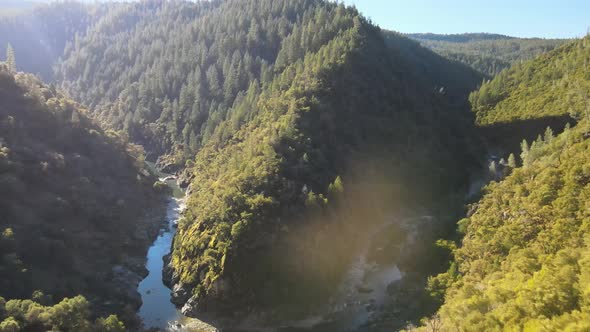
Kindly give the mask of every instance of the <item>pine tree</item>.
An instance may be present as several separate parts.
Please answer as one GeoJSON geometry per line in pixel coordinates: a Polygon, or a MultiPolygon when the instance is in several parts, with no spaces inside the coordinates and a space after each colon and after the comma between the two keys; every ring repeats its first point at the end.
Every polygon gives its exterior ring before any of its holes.
{"type": "Polygon", "coordinates": [[[554,138],[554,134],[551,128],[549,127],[547,127],[544,136],[544,140],[546,143],[550,143],[554,138]]]}
{"type": "Polygon", "coordinates": [[[16,64],[15,53],[13,47],[9,44],[8,44],[6,52],[6,63],[8,67],[8,68],[11,72],[15,72],[17,71],[16,64]]]}
{"type": "Polygon", "coordinates": [[[516,162],[516,161],[515,157],[513,153],[511,153],[508,158],[508,167],[512,168],[513,169],[517,167],[516,162]]]}
{"type": "Polygon", "coordinates": [[[220,81],[219,74],[214,65],[210,66],[206,73],[207,80],[210,94],[213,96],[219,96],[220,94],[220,81]]]}
{"type": "Polygon", "coordinates": [[[523,140],[521,144],[521,159],[523,163],[523,166],[528,166],[528,162],[529,148],[528,142],[525,140],[523,140]]]}
{"type": "Polygon", "coordinates": [[[342,180],[340,176],[337,176],[334,182],[329,185],[328,191],[330,195],[332,198],[337,196],[343,192],[344,190],[344,186],[342,180]]]}
{"type": "Polygon", "coordinates": [[[496,161],[492,161],[489,166],[489,171],[492,178],[495,179],[497,178],[497,166],[496,161]]]}

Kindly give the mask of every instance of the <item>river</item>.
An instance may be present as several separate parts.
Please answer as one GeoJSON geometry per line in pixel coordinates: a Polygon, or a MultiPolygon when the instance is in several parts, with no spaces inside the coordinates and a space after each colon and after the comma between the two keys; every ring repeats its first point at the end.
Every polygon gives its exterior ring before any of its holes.
{"type": "MultiPolygon", "coordinates": [[[[370,259],[378,249],[372,246],[382,235],[393,232],[402,235],[398,240],[400,248],[414,243],[422,224],[432,222],[432,217],[428,216],[417,217],[393,218],[374,227],[364,234],[365,240],[344,276],[336,293],[319,313],[302,320],[286,322],[280,326],[262,327],[258,324],[238,323],[239,328],[227,331],[331,332],[353,331],[361,327],[369,321],[373,315],[377,315],[387,296],[387,286],[403,278],[403,272],[396,266],[394,253],[385,253],[388,258],[385,263],[378,264],[370,259]]],[[[169,254],[176,230],[176,225],[185,206],[184,194],[176,184],[174,178],[166,181],[173,191],[167,206],[166,220],[157,238],[148,251],[146,267],[149,273],[137,288],[143,300],[139,313],[145,328],[154,328],[164,331],[216,331],[216,328],[196,319],[185,317],[171,301],[171,291],[163,282],[164,257],[169,254]]],[[[157,172],[161,181],[168,179],[169,175],[157,172]]]]}
{"type": "MultiPolygon", "coordinates": [[[[384,302],[388,286],[392,283],[401,279],[403,275],[394,262],[378,265],[368,259],[371,250],[370,245],[372,239],[386,231],[390,227],[401,227],[406,242],[411,242],[415,236],[417,230],[407,228],[413,224],[410,219],[396,221],[382,224],[366,234],[367,238],[367,245],[360,250],[344,277],[337,293],[323,311],[319,314],[300,321],[285,322],[282,326],[271,328],[275,331],[352,331],[366,323],[384,302]]],[[[163,282],[162,273],[164,265],[163,257],[169,254],[176,229],[176,224],[184,207],[184,199],[171,197],[168,203],[165,224],[148,252],[146,267],[149,272],[147,276],[139,285],[138,290],[142,297],[143,303],[138,314],[142,318],[145,328],[155,328],[166,331],[184,331],[195,330],[186,326],[204,326],[204,331],[215,329],[198,320],[184,317],[179,310],[171,302],[171,291],[163,282]]],[[[260,326],[242,326],[239,331],[254,331],[261,330],[260,326]]]]}
{"type": "Polygon", "coordinates": [[[168,202],[165,225],[157,238],[149,249],[147,257],[146,269],[150,272],[147,276],[139,285],[138,290],[141,295],[143,303],[139,311],[139,316],[141,317],[146,328],[158,328],[164,330],[169,329],[169,324],[178,320],[183,316],[171,301],[171,291],[163,282],[162,273],[164,265],[163,258],[170,253],[172,243],[176,229],[175,223],[177,222],[184,206],[184,200],[182,199],[171,197],[168,202]]]}
{"type": "Polygon", "coordinates": [[[374,246],[378,239],[389,232],[395,232],[401,235],[398,245],[399,250],[415,243],[419,230],[424,223],[429,223],[433,220],[430,215],[399,219],[395,218],[376,226],[365,234],[365,245],[360,249],[343,278],[335,295],[327,305],[322,314],[300,321],[287,323],[277,331],[281,332],[346,332],[359,331],[374,318],[382,314],[383,306],[387,300],[388,294],[388,286],[402,279],[404,274],[396,264],[396,255],[393,251],[384,253],[385,262],[377,263],[371,258],[381,249],[374,246]]]}

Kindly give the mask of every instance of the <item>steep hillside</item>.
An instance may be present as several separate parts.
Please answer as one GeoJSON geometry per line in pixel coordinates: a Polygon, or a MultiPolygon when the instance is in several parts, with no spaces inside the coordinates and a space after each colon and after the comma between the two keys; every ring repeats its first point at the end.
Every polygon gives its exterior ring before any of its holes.
{"type": "MultiPolygon", "coordinates": [[[[214,10],[222,5],[221,1],[191,3],[182,1],[133,3],[111,11],[73,48],[67,52],[61,67],[61,79],[69,93],[95,110],[103,122],[115,128],[126,130],[133,140],[144,143],[149,152],[174,154],[172,161],[184,166],[184,160],[192,157],[197,150],[210,139],[217,125],[226,118],[231,108],[248,95],[257,94],[261,86],[269,83],[275,74],[273,65],[282,66],[299,56],[301,47],[317,48],[335,32],[325,28],[312,35],[304,26],[298,28],[299,33],[305,33],[305,43],[279,54],[281,44],[303,18],[298,15],[315,2],[307,0],[290,2],[263,2],[259,4],[247,1],[234,1],[223,5],[224,10],[214,10]],[[101,75],[93,75],[97,67],[102,69],[101,75]]],[[[248,119],[248,113],[236,116],[231,128],[237,128],[248,119]]],[[[328,20],[324,12],[318,19],[328,20]]]]}
{"type": "Polygon", "coordinates": [[[157,209],[145,210],[146,206],[159,206],[164,198],[152,188],[154,180],[144,168],[142,151],[140,147],[125,143],[124,139],[113,132],[105,132],[88,119],[87,114],[80,106],[43,84],[34,76],[22,73],[14,74],[3,63],[0,71],[0,208],[1,246],[0,295],[7,299],[29,298],[34,291],[39,290],[48,295],[49,303],[82,293],[92,302],[95,313],[109,312],[124,313],[133,317],[138,299],[134,289],[144,271],[143,264],[147,246],[158,231],[160,213],[157,209]]]}
{"type": "Polygon", "coordinates": [[[552,50],[568,40],[529,38],[518,38],[496,34],[478,33],[467,33],[465,34],[444,35],[434,34],[408,34],[407,36],[420,42],[422,45],[451,60],[458,61],[468,65],[472,67],[488,77],[493,77],[502,71],[519,62],[531,59],[541,54],[552,50]]]}
{"type": "Polygon", "coordinates": [[[590,79],[587,73],[588,53],[588,37],[568,44],[536,59],[515,67],[484,86],[474,97],[476,111],[482,112],[484,105],[496,105],[483,119],[506,120],[568,114],[581,121],[574,128],[567,128],[556,138],[550,128],[533,142],[523,141],[520,159],[511,156],[506,164],[499,165],[506,178],[488,185],[481,200],[472,206],[467,217],[459,222],[459,231],[465,234],[461,247],[454,251],[455,260],[448,272],[430,280],[431,289],[444,303],[437,316],[428,321],[425,330],[448,331],[518,330],[539,331],[587,330],[590,326],[588,285],[590,273],[588,261],[589,246],[588,209],[590,150],[588,114],[590,104],[587,95],[590,79]],[[492,86],[504,92],[490,94],[499,97],[493,102],[482,103],[482,96],[488,96],[492,86]]]}
{"type": "Polygon", "coordinates": [[[401,34],[392,31],[382,30],[382,35],[387,45],[392,53],[408,61],[414,66],[415,80],[423,80],[426,78],[436,85],[440,92],[450,97],[451,100],[460,103],[465,103],[464,98],[466,91],[473,92],[475,84],[480,85],[485,76],[465,64],[462,64],[438,55],[424,47],[414,40],[408,38],[401,34]]]}
{"type": "Polygon", "coordinates": [[[586,121],[554,138],[549,136],[542,141],[535,142],[532,148],[523,151],[524,166],[513,170],[505,180],[488,186],[485,195],[474,207],[475,212],[459,223],[460,229],[466,232],[462,247],[455,252],[456,262],[450,271],[432,280],[435,288],[448,286],[443,307],[439,312],[442,328],[436,331],[521,329],[533,331],[582,330],[588,329],[590,320],[588,284],[590,276],[588,232],[589,168],[590,142],[586,137],[588,129],[586,121]]]}
{"type": "MultiPolygon", "coordinates": [[[[72,48],[67,50],[59,71],[59,77],[69,94],[88,105],[96,112],[102,122],[113,128],[126,130],[134,141],[141,142],[153,155],[168,154],[172,155],[162,165],[173,163],[181,165],[210,140],[220,140],[213,135],[222,135],[224,140],[254,116],[236,107],[259,94],[261,89],[270,84],[289,65],[300,59],[309,51],[316,52],[339,32],[330,23],[341,19],[325,9],[309,11],[309,7],[323,7],[321,0],[252,3],[251,1],[207,2],[194,3],[175,1],[169,3],[149,2],[130,4],[113,9],[72,48]],[[217,130],[217,126],[231,116],[233,121],[224,123],[225,130],[217,130]],[[94,74],[98,68],[102,68],[100,74],[94,74]]],[[[470,85],[481,77],[463,71],[456,83],[446,80],[446,85],[470,85]]]]}
{"type": "Polygon", "coordinates": [[[481,89],[471,94],[470,100],[479,125],[487,125],[525,120],[531,120],[549,117],[578,117],[580,112],[587,107],[590,71],[587,64],[590,60],[590,36],[582,39],[569,43],[535,59],[515,66],[499,75],[494,79],[484,84],[481,89]]]}
{"type": "MultiPolygon", "coordinates": [[[[217,126],[211,138],[188,165],[193,174],[187,210],[179,227],[170,264],[171,283],[175,285],[175,300],[187,314],[259,305],[305,303],[310,309],[314,302],[325,300],[335,286],[355,249],[354,240],[349,241],[347,246],[336,245],[338,237],[352,239],[354,232],[363,232],[373,224],[382,222],[374,211],[364,216],[339,217],[338,204],[340,187],[354,189],[357,181],[363,183],[374,181],[387,188],[377,197],[367,192],[354,203],[359,206],[372,204],[364,199],[374,197],[375,208],[392,197],[404,197],[392,205],[429,204],[453,190],[460,190],[465,180],[463,172],[456,171],[477,163],[468,146],[470,119],[458,96],[461,84],[475,86],[480,78],[470,70],[457,71],[465,81],[453,87],[457,98],[449,98],[442,82],[422,71],[428,64],[424,58],[408,57],[403,45],[386,45],[379,30],[368,23],[354,10],[326,2],[312,2],[298,15],[308,21],[298,24],[312,30],[322,27],[335,32],[322,44],[294,52],[296,56],[282,66],[274,64],[272,80],[259,87],[250,88],[244,97],[229,110],[227,119],[217,126]],[[376,163],[389,182],[380,182],[371,177],[370,163],[376,163]],[[354,176],[354,159],[366,168],[354,176]],[[239,126],[242,113],[250,120],[239,126]]],[[[296,29],[282,42],[279,54],[302,45],[303,34],[296,29]]],[[[290,2],[282,2],[288,10],[290,2]]]]}
{"type": "Polygon", "coordinates": [[[317,299],[331,290],[324,282],[337,280],[349,257],[344,249],[341,259],[332,259],[339,248],[320,248],[304,240],[310,235],[295,225],[310,225],[313,218],[326,229],[317,234],[327,242],[338,232],[317,214],[335,205],[334,188],[339,175],[352,188],[363,168],[373,164],[393,183],[390,191],[407,195],[404,201],[427,205],[462,187],[466,179],[460,170],[477,164],[475,141],[465,96],[482,81],[482,76],[465,66],[448,61],[399,35],[384,39],[379,29],[366,22],[355,10],[338,4],[317,0],[233,1],[193,2],[174,1],[132,3],[114,7],[68,51],[59,67],[59,80],[71,95],[87,104],[105,125],[128,132],[131,139],[142,144],[154,155],[169,154],[158,163],[168,169],[187,167],[186,175],[191,179],[188,207],[176,237],[169,273],[175,288],[175,301],[189,312],[227,308],[227,304],[258,304],[317,299]],[[291,259],[302,250],[324,252],[309,260],[309,270],[291,259]],[[334,261],[330,271],[314,271],[323,262],[334,261]],[[310,277],[290,273],[298,269],[310,277]],[[265,292],[254,291],[266,284],[265,292]]]}
{"type": "Polygon", "coordinates": [[[53,81],[53,66],[62,55],[67,44],[73,43],[76,35],[83,35],[87,29],[101,16],[106,7],[102,5],[89,6],[73,1],[57,1],[46,5],[40,4],[31,8],[21,10],[17,12],[0,15],[0,54],[4,55],[8,53],[7,48],[12,47],[17,60],[17,69],[39,75],[46,81],[53,81]]]}
{"type": "Polygon", "coordinates": [[[167,273],[174,290],[174,301],[187,313],[287,304],[312,306],[329,296],[356,248],[354,236],[405,207],[454,206],[467,180],[464,173],[478,164],[477,144],[466,97],[482,80],[482,76],[466,66],[446,60],[403,36],[393,35],[386,38],[353,9],[327,1],[313,0],[235,0],[191,3],[180,1],[131,3],[111,8],[66,54],[59,66],[59,81],[71,95],[89,105],[96,117],[112,128],[125,130],[133,141],[142,143],[153,156],[162,155],[159,165],[170,170],[186,168],[189,195],[187,207],[177,233],[167,273]],[[356,194],[355,206],[367,206],[365,216],[347,217],[338,207],[352,205],[356,194]],[[351,239],[348,246],[333,245],[339,237],[351,239]],[[380,188],[359,194],[370,183],[380,188]],[[378,205],[389,211],[376,213],[378,205]]]}

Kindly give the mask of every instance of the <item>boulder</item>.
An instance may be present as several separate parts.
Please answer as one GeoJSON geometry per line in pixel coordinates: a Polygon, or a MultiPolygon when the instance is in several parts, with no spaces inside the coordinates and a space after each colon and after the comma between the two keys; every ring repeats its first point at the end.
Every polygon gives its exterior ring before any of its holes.
{"type": "Polygon", "coordinates": [[[189,317],[193,317],[197,315],[199,313],[200,305],[200,300],[198,296],[194,295],[188,299],[184,305],[181,310],[182,314],[189,317]]]}
{"type": "Polygon", "coordinates": [[[188,289],[185,285],[181,283],[178,283],[173,286],[172,291],[172,300],[171,298],[172,303],[173,303],[178,306],[188,303],[190,295],[190,289],[188,289]]]}

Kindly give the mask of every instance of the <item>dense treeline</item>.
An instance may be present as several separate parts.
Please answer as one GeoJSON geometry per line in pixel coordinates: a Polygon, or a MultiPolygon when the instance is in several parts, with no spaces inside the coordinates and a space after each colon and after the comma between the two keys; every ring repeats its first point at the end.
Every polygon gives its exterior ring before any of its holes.
{"type": "Polygon", "coordinates": [[[501,73],[495,79],[485,83],[479,90],[471,94],[470,99],[473,110],[476,114],[478,124],[483,125],[521,120],[526,120],[559,116],[570,116],[576,120],[590,112],[590,107],[588,103],[588,92],[590,88],[590,70],[588,66],[590,59],[590,36],[582,39],[569,43],[551,52],[544,54],[533,60],[516,65],[508,70],[501,73]]]}
{"type": "Polygon", "coordinates": [[[483,198],[470,207],[468,217],[458,222],[459,232],[464,234],[462,245],[454,251],[455,260],[448,271],[430,280],[430,291],[444,303],[437,316],[426,321],[426,330],[439,331],[491,331],[498,330],[553,331],[588,330],[590,320],[588,284],[590,279],[588,209],[590,149],[587,96],[580,93],[588,90],[588,36],[501,74],[472,97],[476,111],[485,105],[492,105],[488,119],[507,121],[567,112],[580,121],[574,128],[567,127],[558,137],[550,127],[534,141],[522,141],[520,155],[511,154],[507,159],[490,165],[493,182],[486,187],[483,198]],[[481,103],[481,96],[496,87],[505,93],[493,92],[497,99],[493,102],[481,103]],[[490,117],[498,110],[502,110],[497,117],[490,117]]]}
{"type": "Polygon", "coordinates": [[[50,300],[41,292],[37,291],[33,293],[33,299],[22,300],[14,299],[7,301],[0,296],[0,331],[5,332],[30,331],[69,331],[92,332],[122,332],[126,331],[125,325],[114,315],[111,315],[106,318],[99,318],[92,322],[89,302],[83,296],[77,296],[73,298],[66,298],[54,305],[49,305],[50,300]]]}
{"type": "MultiPolygon", "coordinates": [[[[449,188],[459,189],[465,181],[462,170],[475,162],[468,140],[471,120],[464,104],[467,92],[477,85],[482,77],[463,66],[454,67],[457,74],[452,84],[435,69],[428,69],[431,60],[446,61],[404,38],[386,43],[378,29],[367,22],[352,8],[321,1],[225,1],[195,21],[209,23],[210,28],[229,20],[235,23],[239,11],[251,19],[250,25],[241,28],[249,31],[276,15],[279,23],[291,19],[281,43],[276,43],[276,59],[262,60],[260,82],[256,75],[245,92],[240,92],[216,125],[195,158],[187,163],[193,174],[187,210],[179,226],[171,261],[172,275],[177,303],[186,304],[184,312],[228,308],[223,305],[259,304],[270,299],[292,303],[302,300],[310,302],[325,295],[325,289],[311,283],[327,280],[335,281],[344,266],[344,259],[306,284],[298,275],[315,275],[314,267],[330,261],[321,249],[320,237],[329,242],[329,223],[314,242],[303,241],[309,234],[299,234],[299,247],[290,247],[291,241],[280,241],[298,232],[298,225],[323,218],[312,218],[307,213],[329,210],[331,188],[337,187],[337,175],[346,173],[353,156],[366,161],[382,154],[381,166],[396,183],[395,191],[406,191],[406,200],[424,203],[449,193],[449,188]],[[290,250],[304,256],[305,264],[292,259],[295,255],[290,250]]],[[[274,38],[273,24],[266,24],[259,32],[260,38],[274,38]]],[[[231,44],[246,49],[250,43],[246,37],[231,44]]],[[[194,86],[207,85],[207,76],[194,80],[194,86]]],[[[227,27],[221,26],[218,33],[225,36],[227,27]]],[[[163,7],[162,11],[172,11],[172,7],[163,7]]]]}
{"type": "MultiPolygon", "coordinates": [[[[166,274],[174,288],[174,300],[189,315],[200,311],[292,304],[310,308],[329,297],[356,249],[357,234],[402,206],[455,206],[462,199],[454,194],[466,186],[467,174],[481,153],[466,102],[467,96],[487,76],[499,75],[469,97],[479,125],[568,114],[580,121],[590,112],[587,100],[588,37],[525,63],[517,63],[559,46],[564,41],[516,38],[484,34],[410,36],[444,56],[438,55],[399,34],[378,29],[351,7],[322,0],[238,0],[191,2],[176,0],[109,4],[89,7],[76,4],[53,4],[0,22],[0,36],[9,36],[33,19],[37,22],[22,41],[0,40],[8,46],[1,101],[0,191],[11,199],[0,202],[3,249],[0,292],[5,298],[34,298],[8,301],[0,313],[2,324],[62,329],[59,299],[73,312],[78,330],[122,327],[114,317],[91,323],[86,300],[74,296],[83,293],[94,303],[116,295],[114,265],[127,262],[126,253],[138,251],[148,229],[138,229],[138,210],[158,197],[150,192],[152,180],[143,169],[143,151],[126,140],[143,144],[152,156],[167,155],[160,163],[186,167],[191,179],[187,208],[180,223],[166,274]],[[92,110],[88,113],[30,75],[11,73],[22,68],[51,78],[49,67],[64,52],[55,77],[61,87],[92,110]],[[47,45],[48,55],[38,69],[28,57],[39,44],[47,45]],[[108,131],[101,130],[87,116],[95,117],[108,131]],[[34,292],[37,288],[53,295],[53,299],[34,292]],[[47,33],[35,41],[35,32],[45,29],[47,33]],[[394,208],[380,210],[391,201],[394,208]]],[[[431,280],[431,292],[445,302],[437,318],[428,323],[447,328],[486,329],[560,324],[585,317],[584,207],[574,198],[585,193],[585,131],[581,124],[556,138],[550,130],[538,141],[523,144],[522,159],[512,156],[490,166],[493,182],[472,215],[460,222],[460,230],[467,235],[448,272],[431,280]]]]}
{"type": "MultiPolygon", "coordinates": [[[[36,289],[48,294],[56,301],[82,293],[102,309],[122,312],[126,304],[132,316],[135,309],[126,289],[119,284],[111,269],[116,264],[128,266],[127,259],[136,254],[142,258],[147,244],[158,228],[158,222],[149,222],[143,209],[147,202],[160,202],[161,196],[151,188],[154,181],[143,166],[143,151],[141,147],[126,143],[125,138],[113,132],[105,132],[92,122],[78,104],[66,98],[31,74],[14,73],[3,63],[0,72],[0,197],[0,227],[2,234],[0,241],[0,295],[7,299],[28,298],[36,289]],[[102,301],[111,300],[111,306],[102,307],[102,301]]],[[[140,263],[136,273],[143,273],[140,263]]]]}
{"type": "Polygon", "coordinates": [[[407,59],[413,59],[412,64],[415,68],[416,75],[411,79],[418,81],[426,79],[435,83],[435,88],[449,97],[451,101],[460,104],[465,102],[464,97],[466,91],[472,91],[475,83],[480,84],[485,76],[465,65],[442,57],[422,46],[417,42],[402,35],[396,32],[382,30],[382,34],[385,41],[393,55],[407,59]]]}
{"type": "Polygon", "coordinates": [[[511,40],[518,39],[518,38],[505,35],[489,33],[474,33],[452,34],[445,34],[423,33],[414,33],[410,34],[407,34],[407,36],[413,39],[437,42],[465,43],[482,41],[497,40],[502,39],[511,40]]]}
{"type": "MultiPolygon", "coordinates": [[[[133,139],[144,143],[150,151],[175,153],[181,161],[189,157],[211,138],[218,124],[227,118],[232,106],[259,93],[262,86],[269,84],[275,73],[287,64],[302,57],[304,48],[316,49],[337,32],[329,29],[327,12],[318,12],[316,16],[300,17],[303,9],[315,1],[274,2],[233,2],[223,11],[213,10],[221,5],[220,1],[194,3],[177,1],[167,2],[144,2],[140,4],[129,4],[106,15],[86,37],[66,51],[65,61],[61,65],[61,77],[69,93],[99,112],[100,119],[118,129],[125,129],[133,139]],[[317,31],[309,31],[309,25],[313,22],[322,27],[317,31]],[[281,48],[282,42],[291,44],[289,48],[281,48]],[[101,75],[95,75],[96,68],[101,68],[101,75]]],[[[234,130],[249,119],[250,115],[238,110],[229,130],[234,130]]]]}
{"type": "Polygon", "coordinates": [[[586,204],[588,200],[588,173],[590,141],[584,136],[588,129],[586,121],[556,137],[549,135],[534,142],[530,148],[524,142],[521,156],[524,166],[517,168],[508,167],[509,177],[498,183],[494,182],[487,187],[485,196],[474,206],[475,213],[459,222],[459,229],[466,233],[462,246],[454,252],[456,261],[448,272],[431,280],[432,290],[438,294],[448,286],[439,317],[428,323],[441,327],[436,331],[521,329],[528,330],[584,330],[589,328],[590,314],[588,310],[588,283],[590,272],[588,261],[588,214],[586,204]]]}
{"type": "Polygon", "coordinates": [[[408,34],[409,37],[418,41],[424,46],[449,59],[463,63],[470,66],[489,77],[493,77],[503,70],[508,68],[512,65],[523,61],[531,59],[541,54],[552,50],[568,40],[550,39],[526,38],[518,38],[494,34],[478,33],[468,33],[466,34],[447,35],[427,34],[408,34]]]}
{"type": "Polygon", "coordinates": [[[76,35],[81,35],[85,33],[86,29],[94,23],[107,7],[100,5],[91,6],[72,1],[60,1],[45,5],[40,5],[8,15],[0,15],[0,54],[7,54],[7,48],[12,47],[18,60],[18,69],[39,75],[45,80],[50,82],[53,78],[53,66],[63,54],[67,42],[74,42],[76,35]]]}
{"type": "MultiPolygon", "coordinates": [[[[226,137],[253,117],[237,106],[244,99],[251,99],[289,64],[304,57],[306,51],[315,51],[339,32],[330,25],[331,16],[324,8],[311,15],[303,9],[318,1],[302,1],[270,3],[235,2],[221,10],[214,10],[221,5],[219,1],[195,3],[174,1],[169,3],[151,2],[125,5],[110,11],[88,34],[66,50],[65,59],[60,65],[60,79],[69,93],[97,111],[102,122],[116,129],[124,129],[133,140],[143,143],[150,152],[173,154],[172,162],[181,163],[188,159],[216,134],[226,137]],[[215,129],[231,115],[233,121],[224,123],[225,131],[215,129]],[[101,73],[95,76],[96,68],[101,68],[101,73]]],[[[457,84],[471,84],[472,77],[459,79],[457,84]]],[[[455,84],[448,79],[442,83],[451,86],[455,84]]]]}
{"type": "MultiPolygon", "coordinates": [[[[131,146],[121,142],[127,140],[143,144],[152,155],[168,154],[165,163],[186,166],[194,179],[190,188],[189,206],[177,236],[171,264],[177,286],[176,301],[200,311],[208,300],[238,298],[250,303],[261,298],[283,301],[310,300],[327,295],[324,280],[334,286],[354,246],[326,246],[318,242],[334,243],[337,236],[355,234],[341,221],[338,201],[354,202],[341,188],[355,188],[356,179],[350,175],[352,160],[364,160],[389,178],[394,188],[384,196],[425,205],[463,186],[465,179],[461,170],[474,164],[477,144],[472,142],[472,121],[465,105],[466,96],[483,78],[471,69],[443,58],[396,34],[384,35],[351,8],[321,0],[235,1],[148,1],[87,6],[57,3],[6,20],[4,37],[33,16],[39,24],[21,34],[29,40],[44,29],[50,35],[23,45],[50,44],[51,55],[38,71],[27,58],[35,46],[28,49],[9,39],[8,61],[10,70],[27,69],[51,78],[48,69],[63,49],[55,80],[68,94],[90,107],[88,115],[99,120],[103,127],[126,133],[121,136],[92,126],[94,135],[123,150],[131,146]],[[310,256],[304,269],[292,259],[294,253],[310,256]],[[314,272],[306,283],[288,271],[314,272]],[[258,295],[248,291],[268,282],[269,288],[258,295]],[[330,267],[315,274],[314,268],[321,265],[330,267]]],[[[76,152],[93,164],[83,172],[104,171],[101,177],[82,176],[83,183],[70,186],[86,191],[75,196],[82,202],[92,196],[94,204],[73,204],[74,197],[63,194],[58,182],[66,185],[79,180],[76,175],[66,179],[53,175],[36,193],[46,189],[65,201],[65,210],[75,205],[81,215],[95,215],[72,228],[68,217],[62,218],[66,241],[86,254],[86,247],[98,243],[116,263],[128,249],[118,246],[134,242],[126,238],[134,220],[135,202],[148,199],[139,195],[112,202],[113,174],[124,158],[93,160],[95,142],[84,143],[86,150],[76,152]],[[115,226],[123,228],[107,246],[101,243],[115,226]],[[92,191],[101,186],[102,195],[92,191]]],[[[105,264],[67,257],[69,269],[47,261],[65,276],[83,276],[85,283],[73,278],[33,280],[17,296],[24,298],[34,289],[41,289],[59,298],[110,289],[99,280],[117,276],[99,273],[105,264]],[[46,287],[55,283],[56,290],[49,292],[46,287]]],[[[14,254],[14,272],[45,266],[32,260],[39,252],[14,254]]],[[[53,88],[39,87],[41,100],[64,100],[53,88]]],[[[71,112],[72,127],[92,123],[81,113],[71,112]]],[[[119,186],[131,192],[136,185],[122,173],[119,186]]],[[[11,226],[18,244],[29,232],[11,226]]],[[[57,151],[70,166],[69,155],[56,148],[40,146],[40,150],[57,151]]],[[[56,144],[65,144],[69,131],[64,130],[56,144]]],[[[51,215],[38,208],[34,219],[51,215]]],[[[57,169],[49,159],[46,171],[57,169]]],[[[85,139],[75,138],[73,150],[85,139]]],[[[46,228],[40,228],[43,246],[46,228]]],[[[71,174],[69,169],[60,171],[59,175],[71,174]]],[[[149,185],[140,173],[141,185],[149,185]]]]}

